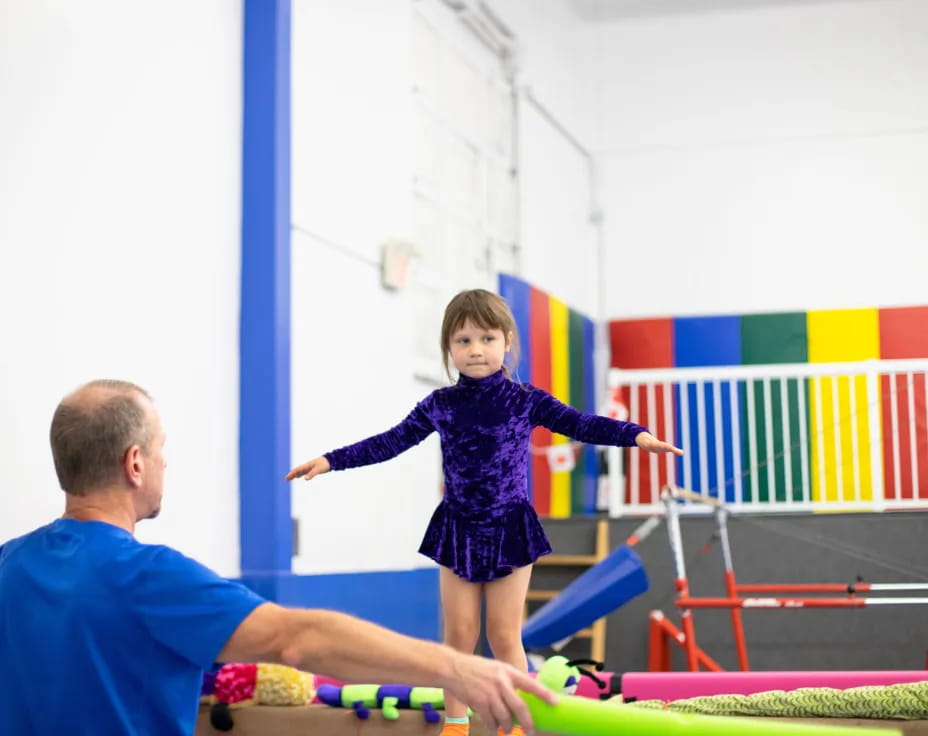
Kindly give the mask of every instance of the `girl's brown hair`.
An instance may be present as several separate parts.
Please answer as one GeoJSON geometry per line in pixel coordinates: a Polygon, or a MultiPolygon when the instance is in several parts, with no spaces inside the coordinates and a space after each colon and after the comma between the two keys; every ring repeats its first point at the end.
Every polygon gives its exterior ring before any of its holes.
{"type": "MultiPolygon", "coordinates": [[[[500,329],[507,338],[511,332],[512,336],[508,361],[513,365],[518,364],[519,350],[518,331],[511,311],[506,301],[497,295],[482,288],[459,292],[446,307],[442,324],[440,341],[443,365],[448,376],[451,377],[449,364],[450,342],[452,334],[459,329],[469,320],[482,329],[500,329]]],[[[509,367],[505,363],[502,370],[510,377],[509,367]]]]}

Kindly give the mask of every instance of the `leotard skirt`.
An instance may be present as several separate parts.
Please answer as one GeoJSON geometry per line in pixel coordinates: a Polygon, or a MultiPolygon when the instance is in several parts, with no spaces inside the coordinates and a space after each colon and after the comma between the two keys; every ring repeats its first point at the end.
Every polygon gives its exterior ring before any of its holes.
{"type": "Polygon", "coordinates": [[[488,582],[509,575],[514,569],[534,563],[539,557],[551,553],[552,548],[534,509],[526,499],[518,499],[505,506],[483,512],[479,515],[464,514],[451,507],[447,500],[442,500],[433,514],[418,551],[470,582],[488,582]]]}

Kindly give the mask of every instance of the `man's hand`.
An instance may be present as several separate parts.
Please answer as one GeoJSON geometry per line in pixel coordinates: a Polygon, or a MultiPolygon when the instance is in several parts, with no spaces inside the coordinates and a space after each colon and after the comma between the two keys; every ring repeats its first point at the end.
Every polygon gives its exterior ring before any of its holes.
{"type": "Polygon", "coordinates": [[[535,679],[507,664],[497,661],[469,655],[461,655],[455,662],[451,679],[445,685],[456,697],[471,707],[493,731],[501,727],[504,733],[509,733],[517,721],[529,736],[534,732],[532,719],[525,701],[516,693],[516,689],[535,695],[550,705],[556,705],[557,697],[553,692],[535,679]]]}
{"type": "Polygon", "coordinates": [[[651,452],[659,454],[672,453],[679,456],[684,455],[684,451],[668,443],[659,440],[647,432],[641,432],[636,437],[635,441],[637,446],[642,449],[651,452]]]}
{"type": "Polygon", "coordinates": [[[318,457],[295,467],[288,473],[285,479],[288,481],[301,477],[308,481],[318,475],[329,472],[331,469],[329,461],[324,457],[318,457]]]}

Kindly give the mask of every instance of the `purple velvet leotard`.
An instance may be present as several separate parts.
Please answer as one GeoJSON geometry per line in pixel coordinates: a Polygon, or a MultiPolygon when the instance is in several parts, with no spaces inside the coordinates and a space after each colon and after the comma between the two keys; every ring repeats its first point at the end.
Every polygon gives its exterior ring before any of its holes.
{"type": "Polygon", "coordinates": [[[590,444],[632,446],[644,426],[577,411],[532,385],[515,383],[501,371],[477,380],[462,375],[456,385],[436,390],[419,403],[401,423],[386,432],[325,454],[333,471],[383,462],[416,445],[434,431],[440,434],[446,494],[434,512],[419,551],[469,581],[486,582],[501,577],[553,551],[526,492],[530,432],[536,425],[590,444]]]}

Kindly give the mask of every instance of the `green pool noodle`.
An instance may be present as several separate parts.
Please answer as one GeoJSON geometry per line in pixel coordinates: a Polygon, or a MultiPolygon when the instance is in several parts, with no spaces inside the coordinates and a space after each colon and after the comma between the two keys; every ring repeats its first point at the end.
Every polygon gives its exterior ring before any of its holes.
{"type": "Polygon", "coordinates": [[[414,709],[422,709],[423,704],[429,703],[433,709],[439,710],[444,709],[444,692],[441,688],[423,687],[417,687],[412,689],[410,696],[410,707],[414,709]]]}
{"type": "Polygon", "coordinates": [[[346,685],[341,688],[341,702],[343,707],[347,708],[351,708],[355,702],[361,702],[362,706],[375,709],[378,707],[378,693],[379,685],[356,684],[358,685],[346,685]]]}
{"type": "Polygon", "coordinates": [[[388,720],[398,720],[399,716],[399,712],[398,707],[399,699],[395,697],[389,696],[384,698],[381,705],[383,717],[388,720]]]}
{"type": "Polygon", "coordinates": [[[640,709],[576,696],[559,695],[557,706],[550,706],[534,695],[519,691],[519,695],[527,703],[536,730],[568,736],[900,736],[901,732],[897,729],[811,724],[751,718],[693,715],[668,711],[640,709]]]}

